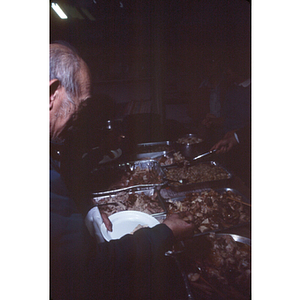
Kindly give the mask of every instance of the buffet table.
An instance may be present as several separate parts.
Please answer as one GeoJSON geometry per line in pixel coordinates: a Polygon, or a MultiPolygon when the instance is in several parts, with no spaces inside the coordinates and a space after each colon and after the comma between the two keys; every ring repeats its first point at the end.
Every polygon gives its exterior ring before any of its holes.
{"type": "MultiPolygon", "coordinates": [[[[210,155],[204,159],[193,163],[191,157],[204,151],[204,147],[198,147],[175,144],[169,141],[144,143],[136,145],[129,162],[118,159],[114,162],[100,164],[93,169],[94,182],[92,194],[94,203],[103,205],[103,209],[113,221],[118,213],[123,213],[122,217],[126,216],[126,212],[143,216],[138,226],[155,226],[155,222],[147,224],[146,218],[141,214],[145,213],[162,223],[167,214],[184,210],[184,203],[193,197],[197,198],[201,206],[205,201],[206,194],[213,199],[215,207],[214,211],[218,214],[210,228],[207,223],[212,222],[212,218],[208,217],[210,214],[201,213],[203,219],[201,225],[196,228],[193,240],[203,239],[225,239],[222,243],[229,243],[228,247],[233,247],[230,243],[234,243],[234,247],[241,245],[245,242],[247,247],[251,247],[251,191],[240,178],[225,168],[217,161],[218,157],[216,154],[210,155]],[[169,170],[174,171],[172,176],[185,173],[187,177],[182,180],[168,178],[169,170]],[[220,213],[224,205],[228,207],[225,213],[232,214],[228,219],[226,215],[222,221],[220,213]],[[106,180],[109,184],[104,187],[96,184],[106,180]],[[198,174],[203,168],[207,174],[198,174]],[[233,217],[235,209],[240,211],[237,215],[233,217]],[[234,239],[229,242],[228,237],[234,239]]],[[[218,289],[213,288],[209,292],[204,289],[211,289],[210,283],[203,289],[197,278],[193,282],[188,278],[192,273],[188,272],[181,254],[187,252],[188,246],[191,241],[184,242],[167,254],[175,261],[183,280],[180,286],[187,290],[177,299],[227,299],[218,289]],[[191,287],[198,284],[199,287],[193,292],[191,287]]],[[[246,299],[250,283],[249,274],[250,249],[248,249],[247,267],[248,277],[244,282],[246,287],[246,298],[235,287],[230,299],[246,299]]],[[[118,235],[111,235],[104,231],[104,238],[108,241],[121,236],[133,230],[124,231],[125,225],[123,224],[122,232],[118,235]]],[[[197,140],[194,136],[188,136],[194,141],[201,143],[201,139],[197,140]]],[[[234,260],[236,255],[231,254],[230,261],[234,260]]]]}

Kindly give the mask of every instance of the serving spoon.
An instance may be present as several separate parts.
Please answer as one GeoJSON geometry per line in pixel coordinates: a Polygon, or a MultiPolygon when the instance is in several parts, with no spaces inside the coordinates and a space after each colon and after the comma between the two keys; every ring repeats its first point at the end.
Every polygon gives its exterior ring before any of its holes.
{"type": "Polygon", "coordinates": [[[211,150],[202,154],[199,155],[193,158],[193,161],[195,161],[199,159],[207,156],[212,154],[216,152],[215,148],[214,150],[211,150]]]}

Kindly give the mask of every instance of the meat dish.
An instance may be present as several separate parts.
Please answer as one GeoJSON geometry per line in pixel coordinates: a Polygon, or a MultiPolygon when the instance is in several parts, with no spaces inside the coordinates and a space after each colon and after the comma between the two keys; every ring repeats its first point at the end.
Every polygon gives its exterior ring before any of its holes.
{"type": "Polygon", "coordinates": [[[142,184],[158,184],[163,182],[163,181],[160,175],[150,169],[143,169],[139,167],[138,167],[133,170],[128,172],[127,172],[125,181],[126,181],[128,186],[142,184]]]}
{"type": "Polygon", "coordinates": [[[184,165],[186,166],[175,168],[170,168],[165,170],[166,178],[168,180],[170,180],[170,186],[178,186],[182,185],[181,180],[184,180],[185,184],[190,184],[211,181],[229,179],[231,175],[222,167],[212,163],[198,163],[200,164],[190,166],[184,165]]]}
{"type": "Polygon", "coordinates": [[[249,245],[235,241],[231,235],[227,234],[218,235],[211,234],[208,236],[203,236],[199,239],[190,240],[186,245],[186,249],[184,255],[181,259],[182,266],[187,275],[195,299],[214,300],[224,299],[237,300],[250,300],[251,282],[251,247],[249,245]]]}
{"type": "Polygon", "coordinates": [[[177,143],[184,145],[189,145],[198,144],[204,141],[201,138],[194,136],[191,135],[189,136],[178,138],[177,143]]]}
{"type": "Polygon", "coordinates": [[[230,190],[220,193],[212,189],[199,192],[193,192],[187,193],[182,199],[170,199],[166,200],[167,204],[168,213],[184,212],[187,211],[194,217],[195,228],[193,233],[197,234],[210,231],[216,231],[232,227],[241,224],[245,224],[250,222],[250,209],[249,204],[243,202],[241,196],[236,194],[230,190]]]}
{"type": "Polygon", "coordinates": [[[152,194],[146,194],[146,192],[128,192],[124,191],[99,199],[101,200],[94,200],[95,204],[101,203],[101,210],[109,216],[117,212],[128,210],[140,211],[146,213],[151,214],[164,213],[165,211],[161,204],[161,203],[156,192],[152,194]]]}
{"type": "Polygon", "coordinates": [[[159,165],[158,162],[151,160],[150,159],[148,164],[147,161],[142,161],[126,165],[126,169],[120,169],[120,173],[121,175],[119,180],[113,183],[109,186],[108,190],[112,190],[122,188],[141,185],[162,185],[164,182],[164,174],[159,165]]]}
{"type": "Polygon", "coordinates": [[[182,164],[186,165],[189,163],[183,155],[182,155],[179,150],[178,152],[176,152],[171,155],[172,154],[167,154],[159,158],[158,161],[161,166],[168,166],[170,165],[184,163],[182,164]]]}

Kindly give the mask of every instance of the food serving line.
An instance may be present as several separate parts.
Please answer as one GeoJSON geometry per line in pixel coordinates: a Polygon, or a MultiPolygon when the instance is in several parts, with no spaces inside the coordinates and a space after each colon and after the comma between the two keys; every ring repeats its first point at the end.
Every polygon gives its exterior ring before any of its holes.
{"type": "Polygon", "coordinates": [[[186,299],[250,299],[251,212],[250,191],[239,178],[217,162],[215,154],[207,151],[199,159],[193,160],[193,157],[200,156],[202,139],[191,134],[178,139],[175,143],[169,141],[138,144],[134,160],[127,162],[100,165],[93,170],[94,174],[104,173],[114,180],[110,186],[93,191],[93,201],[97,204],[108,214],[113,226],[113,232],[108,232],[104,225],[101,229],[105,240],[117,239],[126,234],[147,226],[151,227],[163,221],[167,214],[176,212],[187,211],[193,215],[195,224],[194,237],[188,241],[183,241],[166,254],[174,258],[182,277],[186,291],[186,299]],[[203,250],[200,245],[211,245],[203,250]]]}

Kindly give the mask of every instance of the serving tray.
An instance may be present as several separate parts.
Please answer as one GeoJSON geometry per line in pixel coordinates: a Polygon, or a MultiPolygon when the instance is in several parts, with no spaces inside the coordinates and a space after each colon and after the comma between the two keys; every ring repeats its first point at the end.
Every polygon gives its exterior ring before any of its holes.
{"type": "Polygon", "coordinates": [[[160,166],[158,162],[150,159],[151,160],[141,160],[128,162],[120,164],[112,165],[108,166],[107,169],[99,170],[102,174],[103,178],[108,177],[110,178],[110,183],[107,187],[97,189],[95,186],[92,192],[93,197],[107,195],[113,192],[114,193],[125,191],[134,191],[150,189],[156,187],[161,187],[166,185],[165,174],[163,170],[160,166]],[[135,179],[135,173],[137,177],[135,179]]]}
{"type": "Polygon", "coordinates": [[[136,156],[137,159],[152,159],[152,158],[164,155],[173,150],[173,143],[170,141],[164,141],[160,142],[157,142],[141,143],[137,145],[136,156]]]}
{"type": "MultiPolygon", "coordinates": [[[[215,179],[205,179],[206,173],[199,173],[198,177],[200,181],[197,181],[196,176],[192,179],[191,177],[181,178],[180,176],[180,172],[183,173],[185,166],[181,167],[175,166],[170,166],[162,167],[166,175],[165,179],[168,183],[168,186],[173,190],[178,192],[182,191],[186,191],[193,190],[198,188],[213,187],[219,186],[221,182],[223,186],[233,178],[233,174],[229,171],[222,165],[215,161],[208,161],[206,162],[200,162],[194,165],[188,166],[187,167],[188,172],[192,174],[192,170],[200,170],[201,168],[213,171],[216,170],[215,179]],[[168,177],[168,171],[174,172],[175,176],[173,181],[168,177]],[[218,172],[224,174],[224,178],[218,179],[218,172]],[[186,179],[187,182],[180,183],[179,181],[173,182],[175,180],[179,180],[181,179],[186,179]]],[[[210,178],[212,177],[210,174],[210,178]]]]}
{"type": "MultiPolygon", "coordinates": [[[[164,202],[160,196],[158,192],[157,187],[141,190],[130,190],[117,192],[113,191],[108,192],[104,195],[98,195],[93,198],[93,202],[100,205],[104,203],[108,204],[111,203],[117,203],[122,202],[118,205],[113,205],[111,206],[114,211],[134,210],[147,213],[159,219],[166,214],[167,210],[164,202]],[[161,208],[161,211],[157,211],[152,213],[149,211],[148,207],[144,205],[145,201],[142,202],[143,206],[134,209],[132,205],[125,205],[123,201],[125,199],[129,199],[127,198],[134,195],[134,194],[142,196],[143,193],[146,197],[152,198],[153,201],[157,201],[157,205],[161,208]]],[[[106,204],[103,208],[104,213],[106,209],[106,204]]],[[[110,213],[107,214],[110,215],[110,213]]]]}
{"type": "Polygon", "coordinates": [[[183,249],[179,254],[174,253],[175,260],[184,280],[188,299],[201,299],[208,300],[230,299],[235,300],[250,299],[251,287],[251,239],[242,236],[231,234],[218,234],[210,236],[211,241],[216,241],[220,238],[225,238],[223,242],[218,242],[212,248],[208,239],[204,236],[189,240],[184,244],[183,249]],[[230,236],[236,243],[233,249],[228,245],[225,239],[230,236]],[[200,275],[198,279],[195,278],[193,283],[189,278],[189,274],[193,276],[193,270],[200,275]],[[210,264],[207,266],[206,260],[209,259],[210,264]],[[219,251],[223,251],[217,255],[215,254],[219,251]],[[239,250],[240,254],[236,254],[239,250]]]}
{"type": "Polygon", "coordinates": [[[220,232],[226,230],[240,227],[249,224],[251,220],[251,212],[250,201],[245,196],[235,189],[227,188],[209,189],[211,188],[205,188],[201,189],[197,189],[192,191],[176,192],[169,189],[159,189],[159,197],[161,197],[161,201],[165,202],[165,206],[168,213],[184,211],[188,208],[190,213],[194,215],[196,227],[194,233],[194,237],[213,232],[220,232]],[[195,194],[200,196],[197,201],[198,203],[195,204],[184,199],[189,199],[195,194]],[[215,200],[214,206],[207,207],[207,204],[213,196],[215,200]],[[208,200],[200,202],[199,198],[208,200]],[[218,193],[218,195],[222,195],[222,198],[218,196],[214,192],[218,193]],[[184,205],[183,201],[187,201],[184,205]]]}

